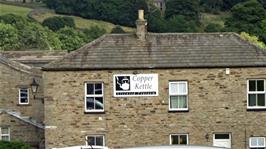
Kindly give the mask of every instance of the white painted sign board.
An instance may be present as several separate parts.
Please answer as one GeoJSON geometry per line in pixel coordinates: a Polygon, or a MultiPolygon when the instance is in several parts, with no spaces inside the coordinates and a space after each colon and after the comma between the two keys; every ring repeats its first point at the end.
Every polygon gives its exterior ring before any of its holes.
{"type": "Polygon", "coordinates": [[[158,74],[118,74],[113,76],[113,81],[114,87],[113,85],[114,91],[114,96],[117,97],[121,97],[140,96],[158,96],[158,74]]]}

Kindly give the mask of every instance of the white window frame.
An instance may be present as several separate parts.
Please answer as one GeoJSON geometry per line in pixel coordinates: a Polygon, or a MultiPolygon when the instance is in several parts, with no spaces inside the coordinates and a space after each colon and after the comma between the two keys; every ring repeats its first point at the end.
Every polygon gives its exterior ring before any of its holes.
{"type": "Polygon", "coordinates": [[[266,109],[266,81],[263,79],[248,79],[247,82],[247,109],[266,109]],[[265,94],[265,106],[249,106],[249,94],[265,94]],[[264,81],[264,91],[249,91],[249,81],[264,81]]]}
{"type": "Polygon", "coordinates": [[[169,107],[169,111],[188,111],[189,104],[188,91],[188,81],[169,81],[169,99],[168,98],[169,105],[168,103],[169,107]],[[171,99],[170,97],[173,96],[184,96],[184,95],[186,96],[186,100],[187,106],[186,108],[171,108],[171,99]],[[186,87],[186,92],[182,94],[180,93],[171,93],[171,84],[182,84],[185,83],[186,87]]]}
{"type": "Polygon", "coordinates": [[[28,105],[29,104],[29,88],[19,88],[19,97],[18,101],[19,99],[19,104],[22,105],[28,105]],[[27,100],[28,102],[21,102],[21,90],[27,90],[27,100]]]}
{"type": "MultiPolygon", "coordinates": [[[[85,82],[85,99],[84,106],[85,112],[104,112],[105,107],[104,104],[105,106],[104,91],[104,83],[102,82],[85,82]],[[95,97],[93,98],[98,97],[102,97],[103,101],[103,109],[90,109],[92,110],[87,109],[87,102],[86,104],[87,100],[87,97],[95,97]],[[102,94],[98,94],[88,95],[87,92],[87,85],[90,84],[94,84],[95,87],[95,84],[101,84],[102,86],[102,94]]],[[[95,88],[94,89],[95,91],[95,88]]]]}
{"type": "Polygon", "coordinates": [[[265,137],[250,137],[249,140],[249,146],[251,149],[254,148],[265,148],[266,146],[265,137]],[[257,146],[259,145],[253,146],[251,145],[251,141],[253,138],[258,139],[259,138],[263,138],[264,142],[264,146],[257,146]]]}
{"type": "Polygon", "coordinates": [[[0,140],[2,140],[2,137],[8,137],[8,141],[10,141],[10,129],[11,128],[7,127],[4,128],[6,129],[7,128],[8,130],[8,134],[2,134],[2,129],[4,129],[0,127],[0,140]]]}
{"type": "MultiPolygon", "coordinates": [[[[88,144],[88,140],[87,142],[89,136],[90,137],[95,137],[93,138],[99,137],[103,137],[103,146],[105,146],[105,135],[88,135],[84,138],[86,138],[86,143],[85,141],[86,145],[87,146],[91,144],[88,144]]],[[[95,145],[93,144],[92,146],[97,146],[96,143],[96,142],[95,143],[94,141],[95,145]]],[[[95,140],[96,141],[96,138],[95,140]]]]}
{"type": "MultiPolygon", "coordinates": [[[[178,136],[185,135],[187,140],[187,144],[185,145],[189,145],[189,137],[188,133],[177,133],[173,134],[170,134],[169,137],[169,142],[170,140],[169,144],[172,145],[173,145],[172,142],[172,136],[178,136]]],[[[182,145],[181,143],[180,145],[182,145]]],[[[174,145],[175,145],[175,144],[174,143],[174,145]]]]}

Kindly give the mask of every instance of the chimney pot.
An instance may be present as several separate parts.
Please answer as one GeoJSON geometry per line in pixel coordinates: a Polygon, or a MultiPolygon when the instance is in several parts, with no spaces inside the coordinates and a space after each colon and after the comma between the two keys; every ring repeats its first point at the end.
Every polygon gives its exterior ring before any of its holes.
{"type": "Polygon", "coordinates": [[[144,10],[138,10],[138,19],[140,20],[144,20],[144,10]]]}
{"type": "Polygon", "coordinates": [[[138,10],[138,20],[136,20],[136,24],[137,28],[136,34],[139,40],[145,41],[146,40],[147,30],[147,22],[144,18],[144,10],[138,10]]]}

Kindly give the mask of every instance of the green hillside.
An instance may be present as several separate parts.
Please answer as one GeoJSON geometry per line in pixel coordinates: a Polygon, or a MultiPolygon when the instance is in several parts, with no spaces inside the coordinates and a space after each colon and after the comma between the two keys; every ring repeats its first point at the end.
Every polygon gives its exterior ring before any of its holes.
{"type": "Polygon", "coordinates": [[[32,9],[24,7],[16,6],[12,5],[8,5],[0,3],[0,15],[8,14],[10,13],[22,16],[27,16],[27,15],[31,10],[32,12],[32,9]]]}
{"type": "MultiPolygon", "coordinates": [[[[85,19],[80,17],[74,16],[70,16],[68,17],[72,17],[74,20],[77,28],[83,29],[92,27],[93,26],[97,26],[101,28],[104,28],[107,32],[111,32],[112,28],[116,27],[115,26],[114,24],[108,22],[97,20],[89,19],[85,19]]],[[[35,12],[37,13],[32,13],[31,17],[35,19],[36,20],[41,23],[44,19],[55,16],[69,16],[67,15],[63,15],[55,14],[55,13],[51,11],[48,11],[44,12],[39,12],[41,13],[35,12]]],[[[134,29],[129,27],[122,27],[126,32],[130,32],[134,31],[134,29]]]]}
{"type": "MultiPolygon", "coordinates": [[[[33,9],[20,6],[17,6],[5,4],[0,3],[0,15],[10,14],[10,13],[22,16],[27,16],[29,13],[32,18],[41,23],[44,19],[55,16],[66,16],[68,15],[62,15],[56,14],[52,11],[42,9],[38,10],[40,9],[33,10],[33,9]]],[[[107,32],[111,32],[112,28],[116,27],[115,26],[114,24],[107,22],[98,20],[86,19],[80,17],[72,16],[68,16],[74,18],[75,23],[77,28],[83,29],[92,27],[93,26],[97,26],[101,28],[104,28],[107,32]]],[[[126,27],[121,27],[127,32],[133,32],[134,30],[134,28],[126,27]]]]}

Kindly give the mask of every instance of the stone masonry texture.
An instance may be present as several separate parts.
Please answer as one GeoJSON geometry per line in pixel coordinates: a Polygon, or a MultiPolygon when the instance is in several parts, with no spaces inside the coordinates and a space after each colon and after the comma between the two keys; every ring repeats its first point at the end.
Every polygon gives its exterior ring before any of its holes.
{"type": "Polygon", "coordinates": [[[44,148],[43,143],[44,145],[44,130],[37,127],[11,115],[6,113],[6,111],[13,112],[17,115],[23,119],[27,119],[39,124],[43,124],[44,115],[43,92],[42,84],[41,75],[37,75],[33,73],[19,69],[19,67],[16,68],[0,62],[0,127],[10,127],[10,137],[11,141],[22,141],[29,144],[34,148],[44,148]],[[19,105],[19,90],[21,87],[25,88],[29,88],[29,105],[19,105]],[[34,100],[30,87],[31,89],[30,83],[31,85],[33,77],[39,84],[38,91],[34,100]]]}
{"type": "Polygon", "coordinates": [[[254,136],[266,136],[266,111],[247,111],[247,79],[266,79],[266,67],[251,67],[249,68],[230,68],[230,74],[225,74],[225,68],[165,69],[112,70],[86,71],[45,71],[43,76],[44,78],[44,104],[45,110],[44,123],[48,126],[55,126],[45,130],[45,142],[46,148],[72,146],[85,144],[85,135],[100,134],[105,135],[106,146],[112,149],[116,148],[140,146],[153,145],[165,145],[169,144],[169,134],[176,133],[188,133],[189,137],[189,144],[198,145],[213,145],[213,133],[231,133],[232,139],[232,149],[239,149],[248,148],[249,137],[254,136]],[[118,74],[134,74],[132,73],[145,74],[158,74],[158,81],[159,95],[154,97],[113,97],[113,75],[118,74]],[[104,82],[104,103],[105,109],[104,113],[84,113],[84,84],[91,81],[104,82]],[[181,81],[184,80],[188,81],[188,105],[189,111],[185,112],[169,112],[168,108],[169,104],[168,85],[169,81],[181,81]],[[208,133],[209,139],[205,138],[208,133]]]}

